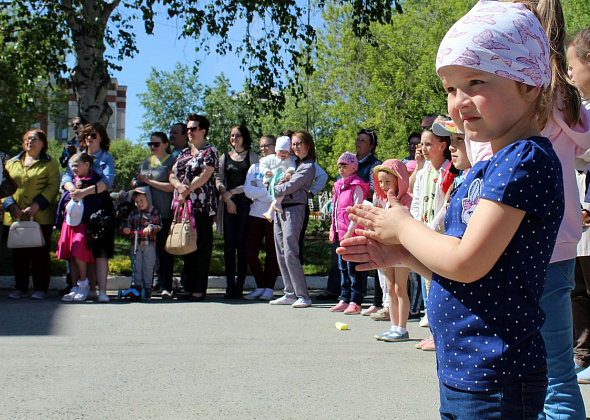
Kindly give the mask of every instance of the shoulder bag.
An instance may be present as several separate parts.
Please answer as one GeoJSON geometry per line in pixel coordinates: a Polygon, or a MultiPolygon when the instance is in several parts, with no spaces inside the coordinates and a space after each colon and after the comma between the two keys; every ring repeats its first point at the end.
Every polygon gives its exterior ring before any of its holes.
{"type": "Polygon", "coordinates": [[[165,249],[169,254],[176,255],[185,255],[196,251],[197,247],[197,234],[191,225],[188,215],[186,201],[176,207],[173,220],[171,226],[168,236],[166,240],[165,249]]]}
{"type": "Polygon", "coordinates": [[[30,248],[41,247],[45,245],[45,241],[39,223],[32,221],[17,221],[12,223],[9,229],[7,244],[7,248],[30,248]]]}

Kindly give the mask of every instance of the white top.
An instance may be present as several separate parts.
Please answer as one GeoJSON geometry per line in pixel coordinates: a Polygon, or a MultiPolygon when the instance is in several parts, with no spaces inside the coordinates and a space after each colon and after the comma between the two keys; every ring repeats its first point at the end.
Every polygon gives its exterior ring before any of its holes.
{"type": "Polygon", "coordinates": [[[272,199],[268,191],[263,182],[263,175],[260,169],[260,163],[254,163],[249,169],[246,176],[246,180],[244,186],[244,191],[246,196],[253,201],[250,207],[249,215],[260,218],[264,218],[263,214],[269,210],[272,199]]]}
{"type": "Polygon", "coordinates": [[[276,155],[270,155],[260,159],[260,171],[263,175],[263,182],[268,183],[274,174],[275,175],[278,171],[282,171],[284,175],[289,174],[293,174],[296,169],[296,162],[294,156],[289,156],[285,159],[281,159],[276,155]],[[272,176],[267,176],[267,172],[272,172],[272,176]]]}

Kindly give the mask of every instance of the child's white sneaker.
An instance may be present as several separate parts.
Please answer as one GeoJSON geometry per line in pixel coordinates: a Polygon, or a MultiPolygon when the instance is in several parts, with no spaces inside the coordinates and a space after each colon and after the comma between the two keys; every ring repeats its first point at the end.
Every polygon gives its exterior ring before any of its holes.
{"type": "Polygon", "coordinates": [[[74,301],[79,302],[85,301],[87,299],[89,291],[90,291],[89,282],[88,280],[82,281],[79,280],[77,283],[78,287],[78,290],[76,294],[73,299],[74,301]]]}
{"type": "Polygon", "coordinates": [[[275,200],[274,199],[271,203],[271,207],[276,211],[281,214],[283,213],[283,210],[281,204],[275,200]]]}
{"type": "Polygon", "coordinates": [[[74,298],[78,292],[78,287],[72,287],[71,292],[63,296],[61,300],[65,302],[70,302],[74,300],[74,298]]]}
{"type": "Polygon", "coordinates": [[[263,213],[264,218],[270,223],[273,223],[273,219],[274,219],[273,215],[274,213],[272,208],[269,208],[269,209],[267,212],[263,213]]]}

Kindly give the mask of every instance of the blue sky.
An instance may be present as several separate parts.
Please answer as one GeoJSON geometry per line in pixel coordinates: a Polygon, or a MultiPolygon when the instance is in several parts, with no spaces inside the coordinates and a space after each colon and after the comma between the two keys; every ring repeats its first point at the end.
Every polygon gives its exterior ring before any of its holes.
{"type": "MultiPolygon", "coordinates": [[[[143,21],[137,21],[135,25],[136,40],[139,53],[132,58],[128,58],[118,63],[124,68],[120,71],[112,71],[112,77],[118,78],[119,84],[127,86],[126,130],[126,138],[133,141],[148,141],[141,138],[141,131],[138,127],[142,124],[142,116],[146,111],[140,106],[137,94],[146,92],[146,82],[153,66],[158,70],[171,72],[178,61],[192,68],[197,57],[201,62],[198,74],[200,84],[212,85],[215,77],[222,72],[230,80],[232,90],[241,91],[247,74],[240,69],[241,58],[231,54],[224,56],[219,56],[214,53],[214,43],[211,44],[212,53],[207,55],[203,52],[199,52],[198,58],[195,50],[196,41],[189,39],[178,39],[181,29],[182,22],[177,20],[167,20],[165,14],[155,17],[154,35],[147,36],[143,28],[143,21]]],[[[228,38],[237,46],[241,41],[246,26],[239,24],[229,32],[228,38]]],[[[312,12],[312,25],[315,20],[316,26],[321,20],[317,13],[312,12]]],[[[300,3],[306,4],[306,0],[299,0],[300,3]]],[[[250,32],[255,34],[254,29],[250,32]]]]}
{"type": "MultiPolygon", "coordinates": [[[[172,71],[177,62],[193,66],[198,54],[195,52],[196,40],[178,39],[179,30],[175,26],[173,21],[167,21],[163,18],[157,18],[153,35],[148,36],[142,28],[142,22],[137,23],[136,40],[139,53],[132,58],[128,58],[118,63],[124,68],[120,71],[112,71],[112,76],[118,79],[119,84],[127,86],[126,131],[126,138],[133,141],[144,140],[140,138],[142,132],[138,127],[142,122],[142,116],[145,112],[139,102],[138,94],[146,91],[146,81],[153,67],[161,71],[172,71]]],[[[213,54],[207,55],[200,53],[199,57],[202,62],[198,72],[200,84],[207,85],[213,84],[214,78],[222,72],[228,77],[231,82],[233,90],[240,91],[245,79],[245,73],[239,69],[240,59],[233,55],[222,57],[213,54]]]]}

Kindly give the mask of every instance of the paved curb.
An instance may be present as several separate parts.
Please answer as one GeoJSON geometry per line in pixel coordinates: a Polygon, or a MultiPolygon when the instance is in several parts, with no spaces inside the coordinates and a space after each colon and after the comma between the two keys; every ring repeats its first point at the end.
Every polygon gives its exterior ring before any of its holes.
{"type": "MultiPolygon", "coordinates": [[[[131,281],[131,277],[119,276],[113,276],[108,278],[107,289],[112,291],[124,288],[129,287],[131,281]]],[[[326,286],[328,276],[306,276],[309,289],[323,290],[326,286]]],[[[215,289],[225,289],[226,283],[224,276],[209,276],[208,288],[215,289]]],[[[65,276],[52,276],[49,289],[54,290],[64,289],[66,283],[65,276]]],[[[0,276],[0,289],[14,289],[14,278],[11,276],[0,276]]],[[[247,276],[245,286],[246,290],[256,288],[253,276],[247,276]]],[[[281,276],[279,276],[275,285],[275,290],[280,290],[284,287],[281,276]]],[[[369,277],[367,287],[368,291],[373,289],[373,277],[369,277]]]]}

